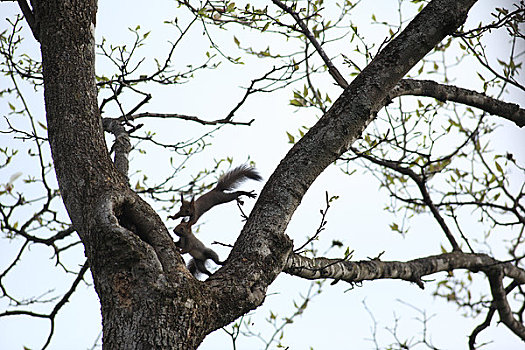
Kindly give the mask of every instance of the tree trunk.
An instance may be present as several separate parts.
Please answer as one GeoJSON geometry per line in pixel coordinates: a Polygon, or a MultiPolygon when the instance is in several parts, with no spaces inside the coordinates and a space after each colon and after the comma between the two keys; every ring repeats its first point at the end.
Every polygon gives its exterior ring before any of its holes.
{"type": "Polygon", "coordinates": [[[165,227],[154,211],[130,190],[126,180],[114,167],[107,152],[97,101],[97,89],[95,85],[94,22],[97,6],[95,1],[48,1],[37,3],[34,11],[39,24],[39,36],[42,54],[48,134],[58,181],[64,202],[74,226],[83,242],[101,304],[104,348],[112,349],[195,348],[202,340],[207,329],[202,330],[207,314],[199,305],[206,305],[195,280],[191,279],[165,227]]]}

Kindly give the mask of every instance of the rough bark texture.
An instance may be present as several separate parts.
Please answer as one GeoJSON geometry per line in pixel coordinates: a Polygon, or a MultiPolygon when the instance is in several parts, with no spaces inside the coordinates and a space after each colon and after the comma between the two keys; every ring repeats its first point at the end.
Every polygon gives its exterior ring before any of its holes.
{"type": "Polygon", "coordinates": [[[290,219],[310,185],[324,169],[348,149],[381,107],[388,93],[409,70],[442,39],[463,23],[474,0],[436,0],[431,2],[396,39],[392,41],[348,87],[326,115],[291,149],[267,183],[225,266],[204,283],[196,281],[186,270],[171,238],[161,220],[152,209],[129,189],[125,176],[116,169],[109,158],[104,140],[95,87],[93,26],[97,7],[95,1],[55,1],[35,2],[34,9],[42,52],[49,139],[61,192],[70,217],[83,242],[101,304],[103,323],[103,342],[106,349],[193,349],[212,331],[226,325],[263,302],[268,286],[283,269],[292,248],[292,241],[284,232],[290,219]]]}

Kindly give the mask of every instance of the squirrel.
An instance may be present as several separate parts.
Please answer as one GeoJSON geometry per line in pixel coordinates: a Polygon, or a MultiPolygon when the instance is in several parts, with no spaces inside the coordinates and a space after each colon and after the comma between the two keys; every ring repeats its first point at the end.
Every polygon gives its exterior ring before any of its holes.
{"type": "Polygon", "coordinates": [[[242,165],[235,168],[221,176],[216,185],[212,190],[199,197],[196,201],[194,196],[191,201],[185,201],[181,192],[181,209],[175,214],[167,217],[173,219],[189,216],[189,220],[190,226],[195,223],[202,215],[216,205],[229,202],[236,199],[240,204],[244,203],[238,198],[243,195],[253,199],[257,195],[252,191],[248,192],[244,191],[226,192],[234,189],[242,182],[247,179],[252,179],[258,181],[262,180],[262,178],[255,168],[246,165],[242,165]]]}
{"type": "Polygon", "coordinates": [[[189,253],[192,257],[187,266],[194,277],[197,277],[200,272],[211,276],[212,273],[206,268],[205,263],[207,259],[210,259],[218,265],[223,265],[225,262],[220,261],[216,252],[211,249],[206,247],[192,232],[191,227],[191,222],[182,222],[178,225],[173,230],[176,235],[180,237],[179,241],[174,243],[180,250],[182,254],[189,253]]]}

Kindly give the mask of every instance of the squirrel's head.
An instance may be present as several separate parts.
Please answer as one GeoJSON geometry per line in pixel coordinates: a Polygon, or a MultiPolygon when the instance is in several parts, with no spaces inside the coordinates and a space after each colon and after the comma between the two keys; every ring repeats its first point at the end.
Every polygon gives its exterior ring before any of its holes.
{"type": "Polygon", "coordinates": [[[184,198],[182,193],[180,194],[181,198],[181,206],[179,212],[178,212],[174,215],[169,216],[168,218],[175,219],[182,217],[192,216],[194,214],[195,210],[195,200],[193,196],[191,201],[186,201],[184,198]]]}
{"type": "Polygon", "coordinates": [[[189,222],[185,222],[183,221],[176,226],[173,231],[177,236],[181,237],[185,237],[191,234],[191,223],[189,222]]]}
{"type": "Polygon", "coordinates": [[[195,197],[192,197],[191,201],[186,201],[183,197],[182,192],[181,194],[181,207],[178,214],[180,218],[181,217],[189,216],[193,215],[195,207],[195,197]]]}

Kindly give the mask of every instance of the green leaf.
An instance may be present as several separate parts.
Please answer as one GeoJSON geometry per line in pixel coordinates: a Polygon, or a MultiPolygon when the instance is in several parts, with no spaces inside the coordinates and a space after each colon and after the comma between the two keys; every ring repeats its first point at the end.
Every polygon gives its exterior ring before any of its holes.
{"type": "Polygon", "coordinates": [[[396,223],[393,223],[389,225],[392,231],[395,231],[400,232],[399,227],[396,223]]]}
{"type": "Polygon", "coordinates": [[[291,101],[290,99],[290,104],[296,106],[300,107],[304,106],[304,104],[298,100],[296,99],[292,99],[291,101]]]}
{"type": "Polygon", "coordinates": [[[295,143],[295,139],[294,136],[287,132],[285,133],[287,134],[289,141],[289,143],[293,144],[295,143]]]}
{"type": "Polygon", "coordinates": [[[495,166],[497,170],[501,173],[503,173],[503,169],[502,168],[497,161],[496,163],[495,161],[495,166]]]}

